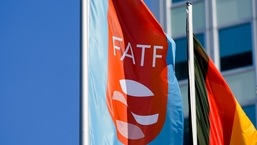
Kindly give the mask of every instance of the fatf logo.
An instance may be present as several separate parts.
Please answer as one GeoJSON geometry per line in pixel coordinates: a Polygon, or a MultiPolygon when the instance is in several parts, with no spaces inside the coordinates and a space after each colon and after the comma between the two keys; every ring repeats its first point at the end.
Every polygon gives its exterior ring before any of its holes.
{"type": "MultiPolygon", "coordinates": [[[[120,85],[124,94],[131,96],[129,97],[140,97],[138,98],[150,97],[154,96],[153,92],[148,88],[142,84],[133,80],[129,80],[123,79],[124,80],[120,80],[120,85]]],[[[154,114],[146,115],[140,115],[135,113],[137,112],[133,112],[130,110],[124,95],[122,93],[118,91],[114,91],[113,94],[112,99],[117,101],[121,103],[127,107],[129,112],[130,112],[137,123],[145,126],[155,124],[158,120],[159,113],[154,114]]],[[[140,139],[145,137],[145,135],[141,129],[135,124],[124,121],[117,118],[116,122],[116,126],[119,133],[120,134],[124,137],[128,139],[140,139]]]]}

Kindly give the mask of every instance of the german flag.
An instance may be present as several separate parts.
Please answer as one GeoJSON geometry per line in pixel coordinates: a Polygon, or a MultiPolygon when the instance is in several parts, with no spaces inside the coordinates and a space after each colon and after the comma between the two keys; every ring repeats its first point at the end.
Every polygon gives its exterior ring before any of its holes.
{"type": "Polygon", "coordinates": [[[242,109],[240,105],[237,101],[225,80],[219,71],[218,71],[213,62],[205,52],[199,41],[194,36],[194,52],[195,78],[196,96],[197,130],[198,145],[257,145],[257,132],[254,126],[242,109]]]}

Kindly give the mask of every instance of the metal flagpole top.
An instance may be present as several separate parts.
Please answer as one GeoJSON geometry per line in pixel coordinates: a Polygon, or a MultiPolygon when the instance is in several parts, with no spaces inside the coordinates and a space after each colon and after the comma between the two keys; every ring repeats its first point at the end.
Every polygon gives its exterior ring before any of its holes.
{"type": "Polygon", "coordinates": [[[187,6],[189,6],[193,4],[189,1],[187,2],[186,3],[187,6]]]}

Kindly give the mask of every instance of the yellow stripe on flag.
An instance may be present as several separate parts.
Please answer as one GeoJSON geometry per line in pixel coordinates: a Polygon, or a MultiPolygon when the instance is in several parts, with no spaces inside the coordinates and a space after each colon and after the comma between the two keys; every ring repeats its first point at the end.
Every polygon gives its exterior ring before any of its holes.
{"type": "Polygon", "coordinates": [[[242,109],[238,102],[236,104],[236,109],[235,113],[234,120],[233,128],[231,138],[230,145],[257,145],[257,134],[256,130],[254,126],[242,109]]]}

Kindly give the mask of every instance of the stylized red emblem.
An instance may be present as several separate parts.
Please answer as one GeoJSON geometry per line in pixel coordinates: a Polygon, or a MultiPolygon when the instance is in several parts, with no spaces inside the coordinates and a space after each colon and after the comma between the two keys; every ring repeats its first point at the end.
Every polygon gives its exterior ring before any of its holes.
{"type": "Polygon", "coordinates": [[[110,91],[108,94],[108,106],[110,113],[112,117],[117,130],[119,140],[125,144],[147,144],[157,136],[161,129],[163,125],[166,112],[165,113],[166,105],[166,99],[156,96],[149,88],[142,84],[136,81],[128,79],[122,79],[118,81],[120,88],[112,89],[108,87],[110,91]]]}
{"type": "MultiPolygon", "coordinates": [[[[154,114],[146,115],[140,115],[133,112],[129,109],[130,108],[124,95],[122,94],[124,93],[129,96],[132,97],[151,97],[154,95],[148,88],[141,84],[135,81],[131,80],[120,80],[120,84],[122,89],[123,93],[118,91],[114,91],[112,97],[113,101],[119,101],[115,103],[122,103],[119,105],[123,105],[128,108],[128,112],[135,120],[138,124],[147,126],[150,125],[155,124],[158,120],[159,113],[154,114]]],[[[124,137],[128,138],[129,139],[138,139],[146,137],[141,129],[141,128],[134,124],[120,120],[117,117],[116,123],[117,129],[120,134],[124,137]]],[[[115,115],[113,116],[118,116],[119,114],[115,115]]]]}
{"type": "MultiPolygon", "coordinates": [[[[130,144],[144,145],[147,144],[156,138],[160,132],[164,124],[166,116],[167,102],[168,92],[166,55],[168,46],[165,35],[160,27],[142,19],[141,13],[137,14],[133,14],[133,20],[127,20],[132,17],[123,15],[117,16],[119,14],[128,14],[136,12],[136,10],[132,10],[129,12],[117,12],[120,7],[118,6],[114,7],[112,0],[109,0],[108,17],[108,69],[107,92],[107,102],[108,108],[117,132],[118,139],[125,145],[130,144]],[[144,24],[142,26],[136,24],[144,24]],[[120,23],[121,20],[125,23],[120,23]]],[[[143,12],[147,9],[142,9],[141,12],[146,14],[149,12],[143,12]]],[[[122,0],[119,4],[123,4],[122,0]]],[[[133,0],[133,4],[137,3],[133,0]]],[[[130,0],[125,2],[130,3],[130,0]]],[[[148,15],[144,17],[149,17],[148,15]]]]}

